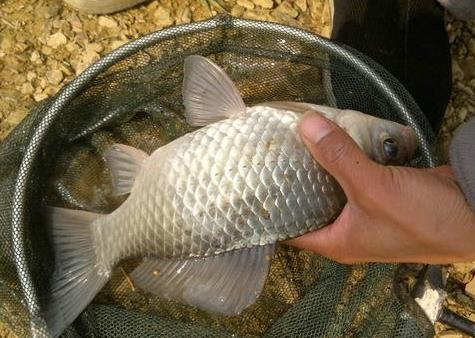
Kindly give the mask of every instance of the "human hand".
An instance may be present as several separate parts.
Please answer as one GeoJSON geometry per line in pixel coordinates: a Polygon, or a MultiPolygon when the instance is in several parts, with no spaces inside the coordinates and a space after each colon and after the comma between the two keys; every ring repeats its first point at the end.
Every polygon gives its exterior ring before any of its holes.
{"type": "Polygon", "coordinates": [[[299,125],[302,138],[315,159],[339,182],[346,194],[348,201],[338,218],[330,225],[286,242],[297,247],[308,249],[342,263],[379,262],[431,263],[438,264],[475,260],[475,215],[466,201],[448,166],[426,169],[389,166],[384,166],[370,160],[347,134],[335,124],[318,114],[313,113],[305,116],[299,125]]]}

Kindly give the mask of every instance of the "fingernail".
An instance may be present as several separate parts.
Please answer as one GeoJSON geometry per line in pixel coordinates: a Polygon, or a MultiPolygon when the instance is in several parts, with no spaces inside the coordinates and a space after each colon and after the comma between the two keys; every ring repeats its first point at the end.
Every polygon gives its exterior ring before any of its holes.
{"type": "Polygon", "coordinates": [[[325,136],[332,131],[333,127],[327,119],[316,113],[310,113],[303,117],[301,123],[300,128],[303,135],[307,140],[314,144],[316,144],[325,136]]]}

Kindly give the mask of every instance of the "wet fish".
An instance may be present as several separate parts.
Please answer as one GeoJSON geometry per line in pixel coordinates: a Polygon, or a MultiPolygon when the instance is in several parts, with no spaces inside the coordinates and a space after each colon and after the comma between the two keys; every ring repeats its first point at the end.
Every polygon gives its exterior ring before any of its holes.
{"type": "Polygon", "coordinates": [[[149,292],[227,315],[235,315],[254,302],[262,289],[276,242],[298,236],[326,225],[336,218],[347,200],[338,184],[312,157],[300,139],[297,129],[299,119],[305,111],[319,112],[345,129],[370,158],[384,164],[402,164],[413,155],[417,145],[415,133],[409,127],[351,110],[342,110],[305,103],[287,102],[268,102],[247,108],[232,82],[223,70],[206,58],[192,55],[186,59],[183,92],[187,121],[192,125],[202,127],[156,150],[150,155],[126,145],[114,145],[104,156],[111,170],[116,194],[131,194],[120,207],[110,214],[101,215],[83,211],[54,208],[48,208],[49,221],[52,225],[56,264],[45,317],[53,335],[59,335],[92,300],[107,281],[115,265],[126,257],[144,257],[144,261],[131,275],[136,285],[149,292]]]}

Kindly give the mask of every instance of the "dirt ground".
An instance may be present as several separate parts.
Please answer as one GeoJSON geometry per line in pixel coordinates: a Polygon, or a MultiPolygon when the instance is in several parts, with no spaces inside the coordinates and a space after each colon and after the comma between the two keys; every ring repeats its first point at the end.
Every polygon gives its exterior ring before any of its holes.
{"type": "MultiPolygon", "coordinates": [[[[328,2],[324,0],[188,0],[181,1],[163,0],[148,1],[143,5],[116,14],[99,16],[82,14],[64,6],[61,0],[0,0],[0,142],[21,120],[36,103],[54,94],[65,84],[103,55],[125,43],[147,33],[173,25],[201,20],[225,11],[234,16],[278,22],[304,28],[327,37],[330,35],[328,2]]],[[[453,93],[440,136],[440,143],[445,155],[452,135],[457,127],[475,113],[475,22],[460,22],[447,15],[447,28],[451,41],[453,65],[453,93]]],[[[475,290],[466,292],[466,288],[474,288],[475,262],[448,266],[450,296],[447,302],[451,308],[475,321],[475,290]]],[[[437,324],[438,337],[464,337],[437,324]]],[[[6,332],[0,325],[0,337],[7,337],[6,332]]]]}

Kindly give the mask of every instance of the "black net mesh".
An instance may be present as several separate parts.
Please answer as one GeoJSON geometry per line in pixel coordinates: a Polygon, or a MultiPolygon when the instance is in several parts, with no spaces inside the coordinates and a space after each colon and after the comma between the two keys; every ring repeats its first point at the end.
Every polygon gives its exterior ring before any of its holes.
{"type": "MultiPolygon", "coordinates": [[[[435,142],[423,114],[402,86],[377,64],[356,52],[304,31],[275,24],[219,16],[211,20],[170,28],[144,37],[122,47],[98,61],[51,99],[35,108],[0,146],[0,239],[2,243],[0,273],[0,319],[20,337],[47,337],[42,314],[42,301],[46,295],[54,261],[47,228],[41,217],[42,208],[47,204],[105,213],[114,210],[124,199],[112,196],[110,175],[102,156],[104,149],[112,143],[128,144],[149,152],[190,130],[184,121],[181,91],[184,57],[193,54],[205,55],[223,67],[235,82],[247,104],[276,100],[302,101],[358,110],[411,125],[417,132],[421,145],[421,154],[412,165],[429,166],[434,164],[431,147],[435,142]]],[[[238,316],[227,318],[147,294],[135,289],[128,275],[139,262],[135,260],[124,261],[114,271],[112,278],[92,303],[63,335],[69,337],[270,336],[332,336],[417,337],[433,333],[424,318],[408,310],[396,295],[394,277],[396,266],[375,264],[352,266],[340,265],[313,254],[282,245],[278,247],[264,290],[257,302],[238,316]]]]}

